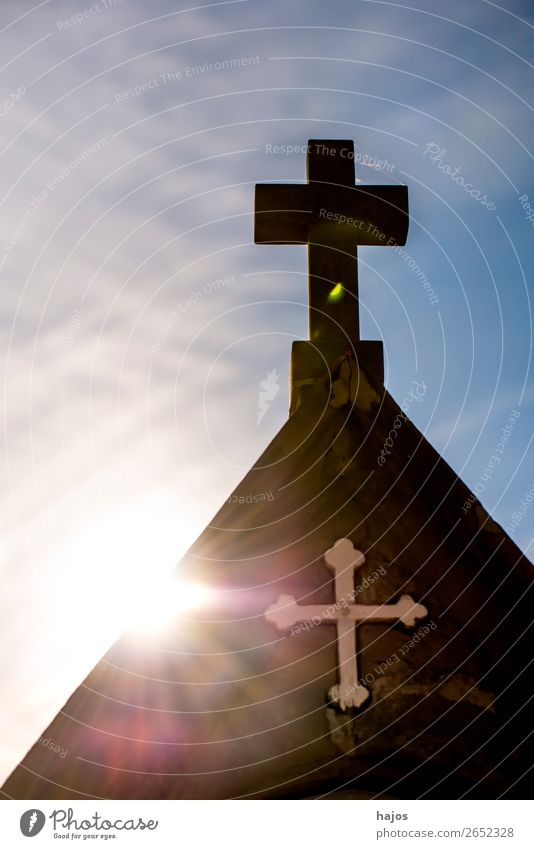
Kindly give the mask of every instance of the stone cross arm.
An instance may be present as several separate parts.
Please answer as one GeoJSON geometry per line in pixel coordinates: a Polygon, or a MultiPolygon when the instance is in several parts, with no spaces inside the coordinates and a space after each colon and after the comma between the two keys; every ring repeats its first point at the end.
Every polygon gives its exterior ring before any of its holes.
{"type": "Polygon", "coordinates": [[[406,241],[408,226],[408,202],[407,187],[391,185],[377,186],[359,185],[355,186],[290,184],[257,184],[255,195],[254,239],[257,244],[307,244],[315,241],[323,245],[345,244],[348,250],[358,246],[403,245],[406,241]]]}
{"type": "Polygon", "coordinates": [[[286,630],[300,622],[321,623],[335,623],[341,619],[361,624],[368,622],[386,622],[394,620],[398,620],[408,627],[413,627],[418,619],[424,618],[427,614],[426,606],[415,602],[410,595],[402,595],[395,604],[369,605],[350,605],[343,602],[334,602],[330,606],[312,605],[298,605],[295,598],[290,595],[281,595],[276,603],[270,606],[265,613],[265,618],[280,630],[286,630]]]}

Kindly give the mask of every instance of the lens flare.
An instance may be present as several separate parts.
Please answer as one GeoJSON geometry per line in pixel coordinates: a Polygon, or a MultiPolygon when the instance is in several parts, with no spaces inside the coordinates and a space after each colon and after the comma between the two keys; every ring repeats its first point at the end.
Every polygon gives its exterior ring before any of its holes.
{"type": "Polygon", "coordinates": [[[344,293],[344,289],[342,283],[337,283],[330,292],[328,296],[328,301],[331,303],[335,303],[339,301],[343,298],[344,293]]]}

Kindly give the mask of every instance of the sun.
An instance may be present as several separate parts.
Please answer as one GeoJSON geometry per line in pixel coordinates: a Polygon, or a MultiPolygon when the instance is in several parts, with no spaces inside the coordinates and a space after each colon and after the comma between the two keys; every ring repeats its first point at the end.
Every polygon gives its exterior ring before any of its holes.
{"type": "Polygon", "coordinates": [[[206,585],[181,578],[178,563],[196,535],[193,517],[179,516],[169,500],[154,497],[136,502],[91,518],[71,536],[53,564],[51,593],[56,609],[62,610],[56,626],[71,641],[77,657],[85,654],[88,662],[96,660],[125,631],[143,634],[160,631],[190,611],[207,606],[213,601],[213,592],[206,585]]]}
{"type": "Polygon", "coordinates": [[[125,607],[123,620],[125,629],[141,633],[148,633],[164,629],[180,615],[208,605],[212,597],[210,590],[202,584],[179,578],[173,571],[152,582],[149,578],[140,583],[133,591],[125,607]]]}

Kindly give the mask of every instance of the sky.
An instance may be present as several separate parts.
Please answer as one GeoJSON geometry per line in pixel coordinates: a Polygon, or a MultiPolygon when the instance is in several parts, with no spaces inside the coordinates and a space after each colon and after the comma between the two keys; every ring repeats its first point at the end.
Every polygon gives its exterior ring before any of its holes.
{"type": "Polygon", "coordinates": [[[362,338],[384,341],[387,390],[401,403],[417,380],[426,390],[408,411],[411,419],[531,559],[534,483],[532,349],[534,174],[532,162],[534,67],[534,10],[529,0],[507,0],[506,7],[486,0],[415,0],[405,4],[380,0],[229,0],[209,3],[126,0],[3,2],[0,7],[0,284],[3,416],[0,486],[2,589],[0,601],[1,780],[10,772],[127,622],[135,599],[173,567],[287,419],[289,360],[292,340],[307,338],[307,264],[305,247],[253,245],[254,183],[304,181],[308,138],[354,139],[357,179],[368,184],[408,184],[411,221],[406,249],[361,248],[359,254],[362,338]],[[259,416],[260,383],[276,383],[268,409],[259,416]]]}

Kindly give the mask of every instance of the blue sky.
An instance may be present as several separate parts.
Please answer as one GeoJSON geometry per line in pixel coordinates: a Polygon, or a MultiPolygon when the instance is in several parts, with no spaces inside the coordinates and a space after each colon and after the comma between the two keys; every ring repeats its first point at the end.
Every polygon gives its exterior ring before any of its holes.
{"type": "MultiPolygon", "coordinates": [[[[366,183],[408,183],[412,222],[405,253],[374,247],[359,251],[363,338],[384,340],[388,389],[400,402],[416,380],[426,383],[425,397],[408,412],[415,423],[472,489],[479,483],[509,421],[514,418],[500,462],[485,479],[481,501],[499,523],[507,527],[534,483],[532,442],[534,396],[531,376],[533,231],[526,204],[534,205],[532,154],[533,18],[529,2],[421,2],[260,2],[256,0],[217,3],[65,2],[2,2],[0,265],[5,438],[2,454],[2,574],[0,683],[4,692],[0,773],[6,775],[116,635],[125,579],[165,571],[184,552],[287,418],[287,379],[291,341],[307,337],[306,248],[253,246],[253,191],[256,181],[304,181],[305,155],[272,152],[272,146],[303,146],[309,138],[353,138],[359,152],[389,163],[383,168],[357,165],[357,178],[366,183]],[[272,369],[279,373],[279,392],[257,426],[259,384],[272,369]],[[432,303],[412,265],[418,264],[438,298],[432,303]]],[[[524,551],[532,544],[532,516],[527,510],[511,535],[524,551]]]]}

